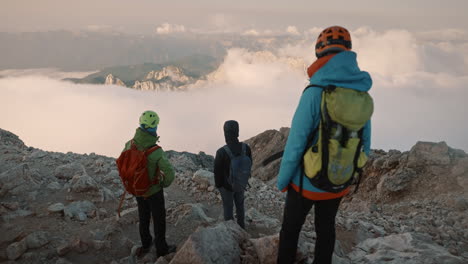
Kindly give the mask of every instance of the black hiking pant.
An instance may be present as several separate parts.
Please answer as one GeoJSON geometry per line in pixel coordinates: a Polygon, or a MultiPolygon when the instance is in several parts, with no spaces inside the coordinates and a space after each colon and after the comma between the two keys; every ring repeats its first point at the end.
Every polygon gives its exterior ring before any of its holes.
{"type": "Polygon", "coordinates": [[[233,192],[228,190],[223,187],[222,186],[219,190],[221,194],[223,204],[224,216],[225,221],[233,220],[234,218],[233,211],[235,203],[236,211],[236,216],[238,225],[244,229],[245,229],[245,224],[244,220],[245,216],[244,201],[244,191],[240,192],[233,192]]]}
{"type": "Polygon", "coordinates": [[[142,247],[147,248],[151,247],[152,241],[152,237],[150,233],[150,220],[152,216],[154,227],[154,235],[155,237],[154,242],[156,249],[157,253],[159,256],[167,254],[168,248],[165,235],[166,231],[166,215],[164,195],[163,189],[155,194],[151,196],[147,197],[136,197],[138,205],[139,223],[139,230],[142,246],[142,247]]]}
{"type": "Polygon", "coordinates": [[[286,202],[284,211],[282,227],[280,233],[280,235],[277,264],[286,264],[293,263],[295,260],[299,236],[301,229],[309,212],[313,205],[315,205],[315,217],[314,221],[317,238],[316,240],[313,264],[332,264],[332,255],[334,250],[335,240],[335,219],[341,199],[340,198],[329,200],[310,200],[306,198],[301,198],[301,195],[290,187],[287,194],[286,202]]]}

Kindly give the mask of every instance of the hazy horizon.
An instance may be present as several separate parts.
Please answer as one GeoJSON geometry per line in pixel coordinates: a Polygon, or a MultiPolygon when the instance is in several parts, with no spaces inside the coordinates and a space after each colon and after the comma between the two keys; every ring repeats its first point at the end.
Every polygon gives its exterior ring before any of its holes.
{"type": "Polygon", "coordinates": [[[79,1],[47,0],[38,1],[18,0],[3,0],[0,9],[0,32],[28,32],[58,30],[75,30],[116,31],[128,33],[145,34],[155,33],[157,28],[166,23],[183,26],[187,31],[230,31],[241,32],[249,29],[260,30],[276,30],[292,26],[304,30],[312,26],[323,27],[333,24],[340,24],[355,29],[364,25],[369,25],[378,30],[393,29],[426,30],[438,30],[448,28],[464,29],[468,27],[468,20],[465,13],[468,8],[468,2],[463,0],[425,0],[399,1],[371,0],[341,1],[330,2],[301,0],[289,1],[268,1],[264,0],[254,1],[241,0],[234,2],[223,2],[211,0],[187,1],[183,0],[165,1],[139,0],[132,1],[118,0],[102,0],[98,1],[86,0],[79,1]]]}

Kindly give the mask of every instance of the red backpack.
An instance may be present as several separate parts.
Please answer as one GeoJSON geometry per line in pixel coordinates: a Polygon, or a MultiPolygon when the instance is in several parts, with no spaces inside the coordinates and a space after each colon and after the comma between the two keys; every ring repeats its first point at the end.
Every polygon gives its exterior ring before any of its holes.
{"type": "Polygon", "coordinates": [[[121,198],[118,211],[120,217],[120,210],[123,200],[127,192],[128,192],[136,196],[142,196],[149,190],[152,185],[159,183],[159,174],[157,171],[153,181],[150,181],[147,165],[147,157],[156,150],[160,148],[160,146],[156,145],[144,151],[138,150],[132,139],[130,149],[123,152],[116,161],[120,177],[125,188],[125,191],[121,198]]]}

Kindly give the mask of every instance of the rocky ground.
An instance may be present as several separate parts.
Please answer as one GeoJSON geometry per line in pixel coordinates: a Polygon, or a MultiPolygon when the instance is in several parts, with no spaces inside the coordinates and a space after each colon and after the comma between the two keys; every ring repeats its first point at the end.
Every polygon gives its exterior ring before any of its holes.
{"type": "MultiPolygon", "coordinates": [[[[157,260],[153,251],[141,260],[134,257],[134,252],[139,243],[136,201],[132,196],[126,196],[121,217],[117,217],[118,200],[123,192],[114,159],[93,154],[55,153],[28,147],[14,134],[0,129],[0,254],[0,262],[9,263],[184,263],[274,263],[285,195],[275,189],[275,179],[279,164],[279,159],[263,167],[260,162],[283,148],[289,131],[285,128],[279,131],[269,130],[249,140],[254,156],[254,177],[250,182],[251,186],[246,194],[247,222],[246,230],[242,230],[233,222],[222,222],[222,211],[219,193],[214,187],[212,169],[213,157],[202,153],[197,154],[168,151],[168,155],[177,172],[175,182],[165,190],[168,228],[168,241],[178,246],[176,253],[157,260]]],[[[337,217],[337,241],[333,263],[468,263],[468,154],[451,148],[444,143],[419,142],[408,152],[374,150],[358,192],[345,198],[337,217]]],[[[315,240],[312,210],[307,219],[301,234],[298,257],[301,263],[312,263],[315,240]]]]}

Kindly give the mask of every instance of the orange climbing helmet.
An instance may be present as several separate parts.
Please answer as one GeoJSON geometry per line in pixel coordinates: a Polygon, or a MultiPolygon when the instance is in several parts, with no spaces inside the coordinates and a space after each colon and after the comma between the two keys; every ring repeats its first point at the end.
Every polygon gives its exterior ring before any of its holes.
{"type": "Polygon", "coordinates": [[[322,57],[330,53],[334,53],[342,51],[347,51],[351,50],[352,45],[351,41],[351,37],[349,31],[343,27],[339,26],[332,26],[323,30],[318,37],[316,43],[315,50],[317,58],[322,57]]]}

